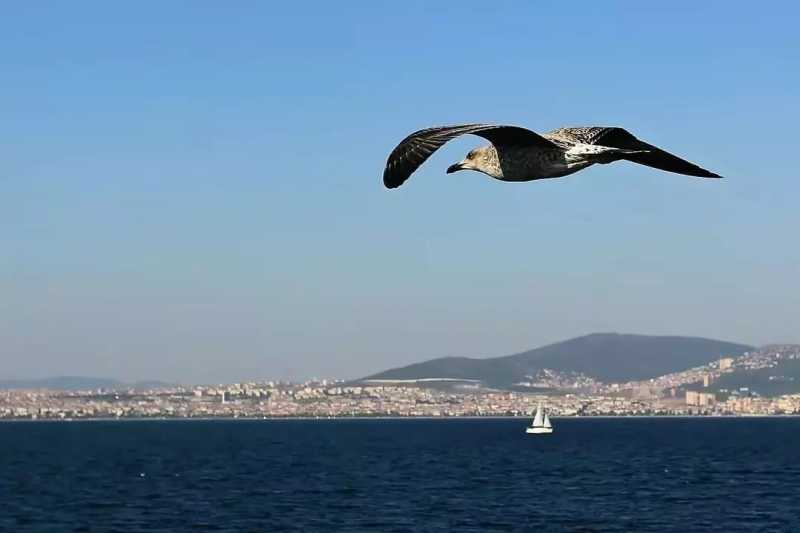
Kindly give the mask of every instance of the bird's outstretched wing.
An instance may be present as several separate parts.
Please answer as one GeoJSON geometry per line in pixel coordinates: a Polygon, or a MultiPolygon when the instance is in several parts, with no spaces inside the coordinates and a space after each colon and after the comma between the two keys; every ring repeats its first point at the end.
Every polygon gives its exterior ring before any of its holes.
{"type": "Polygon", "coordinates": [[[549,137],[588,144],[605,146],[624,149],[643,150],[647,152],[627,155],[623,159],[670,172],[699,177],[714,178],[721,178],[718,174],[714,173],[638,139],[623,128],[615,127],[573,127],[557,129],[545,135],[549,137]]]}
{"type": "Polygon", "coordinates": [[[391,153],[387,161],[383,176],[384,183],[387,188],[396,188],[403,184],[417,168],[423,164],[433,153],[448,141],[465,134],[472,134],[480,136],[486,139],[496,146],[538,146],[558,149],[557,145],[532,131],[520,127],[504,125],[472,124],[464,124],[429,128],[416,131],[401,141],[391,153]]]}

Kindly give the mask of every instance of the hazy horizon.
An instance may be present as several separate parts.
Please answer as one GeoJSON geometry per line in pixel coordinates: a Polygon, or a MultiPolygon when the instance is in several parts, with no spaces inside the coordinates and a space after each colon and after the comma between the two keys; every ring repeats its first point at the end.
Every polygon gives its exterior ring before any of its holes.
{"type": "MultiPolygon", "coordinates": [[[[44,379],[79,378],[115,380],[128,383],[159,381],[178,384],[201,384],[228,383],[248,381],[303,381],[311,379],[331,379],[346,380],[366,377],[370,373],[363,373],[356,375],[342,376],[314,375],[298,376],[291,378],[282,378],[266,375],[261,376],[243,375],[236,379],[220,380],[213,379],[201,382],[175,378],[171,380],[157,376],[141,377],[134,379],[124,379],[111,375],[66,374],[33,376],[0,377],[0,381],[32,381],[44,379]]],[[[554,343],[546,343],[541,345],[533,346],[506,353],[475,355],[466,355],[452,354],[417,360],[411,360],[407,363],[398,364],[379,369],[383,371],[435,358],[453,356],[480,359],[488,359],[519,354],[530,350],[547,346],[554,343]]],[[[760,344],[739,343],[735,340],[727,339],[708,339],[718,341],[744,344],[758,348],[770,345],[786,345],[800,344],[796,342],[772,342],[760,344]]],[[[642,335],[638,333],[608,331],[610,332],[595,332],[567,339],[562,339],[556,343],[566,341],[585,336],[601,334],[642,335]]],[[[651,334],[645,336],[662,337],[686,337],[679,335],[667,335],[651,334]]],[[[709,338],[700,336],[696,338],[709,338]]]]}
{"type": "Polygon", "coordinates": [[[0,51],[6,81],[0,87],[4,123],[0,139],[0,378],[21,379],[69,375],[207,383],[253,378],[355,377],[444,355],[491,358],[599,331],[704,337],[752,345],[800,341],[800,250],[795,233],[800,225],[798,170],[792,159],[800,117],[796,3],[677,2],[661,5],[462,2],[454,5],[407,2],[404,9],[378,4],[219,4],[214,2],[117,4],[89,1],[76,4],[9,4],[0,25],[6,44],[0,51]],[[643,139],[723,175],[722,181],[691,178],[628,163],[595,166],[569,178],[518,184],[501,183],[472,172],[446,175],[444,171],[481,140],[460,138],[436,153],[400,190],[386,191],[380,179],[387,154],[406,134],[425,126],[463,122],[512,123],[542,132],[566,125],[619,125],[643,139]]]}

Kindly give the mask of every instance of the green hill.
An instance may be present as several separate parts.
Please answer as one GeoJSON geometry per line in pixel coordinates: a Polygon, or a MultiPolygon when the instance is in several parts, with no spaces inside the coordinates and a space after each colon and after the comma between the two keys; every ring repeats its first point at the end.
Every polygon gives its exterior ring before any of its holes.
{"type": "Polygon", "coordinates": [[[730,392],[738,390],[743,387],[762,396],[778,396],[786,394],[795,394],[800,392],[800,359],[779,360],[773,367],[756,369],[738,369],[731,373],[725,374],[712,383],[711,390],[718,391],[722,390],[730,392]]]}
{"type": "Polygon", "coordinates": [[[467,379],[479,380],[490,386],[508,386],[545,368],[563,372],[580,372],[604,382],[619,382],[651,378],[705,364],[727,355],[736,356],[753,348],[746,345],[702,338],[670,336],[652,336],[609,333],[596,333],[545,346],[517,354],[484,359],[460,357],[445,357],[393,369],[370,376],[363,379],[389,379],[404,380],[432,378],[467,379]]]}

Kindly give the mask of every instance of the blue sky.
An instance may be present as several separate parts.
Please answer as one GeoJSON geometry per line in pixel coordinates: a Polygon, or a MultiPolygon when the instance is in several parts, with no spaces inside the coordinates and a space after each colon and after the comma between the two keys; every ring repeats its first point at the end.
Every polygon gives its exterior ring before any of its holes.
{"type": "Polygon", "coordinates": [[[794,2],[565,3],[561,2],[292,2],[147,2],[7,3],[0,21],[0,376],[12,378],[72,374],[210,382],[249,378],[354,377],[393,366],[445,355],[498,356],[594,331],[698,335],[750,343],[800,342],[800,267],[797,142],[800,41],[795,28],[800,9],[794,2]],[[513,123],[543,132],[564,125],[621,125],[647,140],[727,177],[723,180],[699,180],[625,163],[594,167],[566,179],[520,184],[500,183],[473,172],[443,173],[481,139],[462,137],[436,153],[402,189],[386,191],[380,179],[387,154],[405,134],[425,126],[463,122],[513,123]]]}

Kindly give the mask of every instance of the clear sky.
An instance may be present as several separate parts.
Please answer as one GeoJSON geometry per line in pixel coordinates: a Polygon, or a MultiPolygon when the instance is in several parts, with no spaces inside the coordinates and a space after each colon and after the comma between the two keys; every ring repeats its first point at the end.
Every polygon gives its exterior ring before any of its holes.
{"type": "Polygon", "coordinates": [[[748,343],[800,342],[800,181],[797,170],[800,72],[799,8],[797,2],[481,2],[13,2],[4,4],[0,32],[0,378],[19,378],[68,374],[212,383],[249,378],[355,377],[394,366],[445,355],[484,356],[501,355],[596,331],[705,336],[748,343]],[[725,176],[725,180],[700,180],[625,163],[594,167],[566,179],[519,184],[501,183],[471,171],[447,175],[444,170],[482,140],[464,137],[440,149],[400,190],[385,191],[380,178],[387,154],[405,134],[426,126],[461,122],[508,122],[544,132],[562,125],[620,125],[651,142],[725,176]]]}

